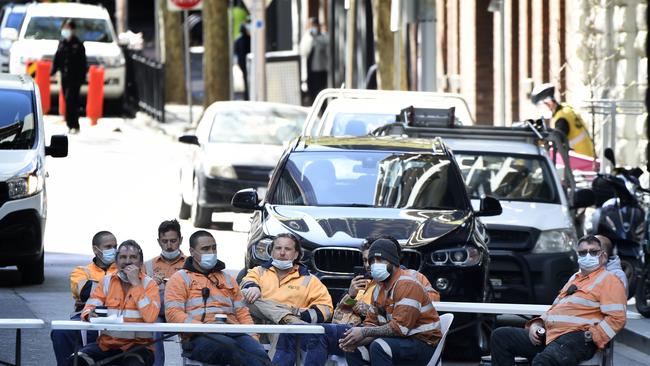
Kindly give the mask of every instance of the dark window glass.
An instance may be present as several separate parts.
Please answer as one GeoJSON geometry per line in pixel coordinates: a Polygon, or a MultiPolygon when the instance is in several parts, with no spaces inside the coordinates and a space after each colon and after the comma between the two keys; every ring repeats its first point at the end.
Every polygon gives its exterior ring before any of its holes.
{"type": "Polygon", "coordinates": [[[36,137],[36,119],[33,107],[31,91],[0,89],[0,100],[2,100],[3,108],[0,108],[0,150],[20,150],[31,149],[35,145],[36,137]]]}
{"type": "MultiPolygon", "coordinates": [[[[75,35],[82,41],[101,42],[108,43],[113,42],[113,38],[110,26],[106,20],[102,19],[75,18],[74,21],[76,25],[75,35]]],[[[57,40],[61,38],[61,29],[63,22],[70,18],[54,17],[34,17],[30,19],[24,37],[27,39],[42,39],[57,40]]]]}

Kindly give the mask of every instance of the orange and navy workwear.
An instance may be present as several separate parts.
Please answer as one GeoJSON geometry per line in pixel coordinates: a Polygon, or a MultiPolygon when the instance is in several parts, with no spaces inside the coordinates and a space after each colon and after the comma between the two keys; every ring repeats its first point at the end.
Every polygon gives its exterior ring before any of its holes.
{"type": "Polygon", "coordinates": [[[591,331],[594,344],[601,349],[624,327],[626,320],[626,308],[627,298],[625,289],[620,280],[612,273],[606,270],[604,266],[587,275],[582,275],[579,271],[565,285],[549,310],[539,318],[533,319],[529,323],[541,318],[546,329],[546,345],[565,333],[577,331],[591,331]]]}
{"type": "Polygon", "coordinates": [[[165,314],[168,323],[216,323],[215,314],[227,314],[227,324],[254,324],[237,283],[233,277],[224,273],[225,264],[219,260],[210,273],[203,273],[195,270],[192,257],[188,257],[183,268],[177,272],[168,280],[165,292],[165,314]]]}
{"type": "Polygon", "coordinates": [[[396,268],[390,279],[377,285],[372,292],[372,306],[364,322],[364,326],[380,326],[388,324],[395,333],[405,337],[412,336],[432,346],[436,344],[441,337],[441,332],[438,314],[432,303],[431,299],[424,287],[409,271],[401,268],[396,268]]]}
{"type": "Polygon", "coordinates": [[[283,279],[279,280],[276,268],[271,265],[271,261],[249,270],[247,274],[241,281],[241,288],[258,287],[261,292],[261,299],[274,301],[281,304],[301,309],[300,318],[304,321],[310,323],[326,323],[331,318],[333,309],[331,297],[327,289],[317,277],[311,275],[306,267],[302,265],[295,265],[283,279]]]}
{"type": "Polygon", "coordinates": [[[104,269],[98,265],[98,259],[94,258],[92,263],[85,266],[78,266],[71,272],[70,279],[70,285],[73,299],[75,300],[74,311],[77,313],[81,311],[84,307],[86,302],[100,281],[108,274],[114,274],[117,270],[115,263],[112,263],[108,268],[104,269]]]}
{"type": "MultiPolygon", "coordinates": [[[[128,291],[124,291],[124,284],[119,276],[111,274],[104,277],[92,294],[81,314],[81,319],[87,321],[92,310],[99,306],[107,306],[109,315],[115,315],[122,316],[124,322],[139,322],[151,323],[155,322],[160,309],[158,287],[155,281],[144,274],[140,273],[139,277],[141,282],[139,286],[129,286],[128,291]]],[[[126,350],[138,344],[144,344],[152,342],[152,332],[112,331],[102,331],[97,341],[101,350],[117,349],[126,350]]],[[[154,346],[149,346],[152,350],[154,346]]]]}
{"type": "MultiPolygon", "coordinates": [[[[168,279],[179,270],[182,269],[186,260],[186,256],[181,252],[179,256],[175,259],[170,261],[161,256],[155,257],[147,261],[144,265],[146,274],[150,277],[159,277],[164,279],[168,279]]],[[[158,286],[164,287],[164,283],[161,285],[158,286]]]]}

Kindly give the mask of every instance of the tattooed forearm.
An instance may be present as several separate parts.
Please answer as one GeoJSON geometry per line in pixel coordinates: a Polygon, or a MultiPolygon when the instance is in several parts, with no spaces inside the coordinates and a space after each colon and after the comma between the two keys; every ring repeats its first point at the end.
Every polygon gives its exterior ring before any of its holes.
{"type": "Polygon", "coordinates": [[[361,330],[364,337],[389,337],[400,336],[388,324],[380,326],[374,327],[365,327],[361,330]]]}

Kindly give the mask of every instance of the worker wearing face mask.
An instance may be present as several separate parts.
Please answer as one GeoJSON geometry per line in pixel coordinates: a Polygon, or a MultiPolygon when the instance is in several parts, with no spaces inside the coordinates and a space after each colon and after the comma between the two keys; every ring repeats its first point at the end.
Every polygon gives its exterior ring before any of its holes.
{"type": "MultiPolygon", "coordinates": [[[[253,324],[249,311],[244,302],[242,294],[234,278],[223,272],[225,264],[218,260],[216,242],[213,236],[206,231],[201,230],[192,234],[189,239],[191,257],[186,260],[183,269],[175,273],[168,281],[165,292],[165,310],[167,323],[185,323],[206,324],[217,323],[240,324],[253,324]]],[[[253,366],[269,364],[270,361],[263,348],[255,338],[247,334],[238,333],[214,334],[191,333],[183,336],[183,355],[193,360],[209,364],[213,364],[238,366],[242,365],[253,366]]]]}
{"type": "Polygon", "coordinates": [[[496,329],[492,334],[490,346],[493,366],[514,365],[514,356],[521,356],[531,360],[531,366],[556,365],[578,365],[581,361],[590,359],[598,349],[603,349],[624,326],[626,322],[626,306],[627,300],[626,291],[621,280],[606,268],[607,258],[602,243],[598,237],[589,235],[580,239],[577,250],[580,271],[572,276],[562,289],[550,309],[539,317],[529,321],[525,328],[505,327],[496,329]]]}
{"type": "Polygon", "coordinates": [[[81,85],[86,81],[87,68],[87,64],[85,48],[83,43],[77,36],[76,28],[76,23],[71,20],[64,22],[61,31],[61,39],[53,59],[53,64],[51,74],[53,75],[59,70],[61,74],[61,88],[64,96],[65,104],[65,119],[70,133],[75,134],[79,132],[79,112],[80,106],[79,97],[81,85]]]}
{"type": "MultiPolygon", "coordinates": [[[[74,309],[71,315],[71,320],[80,320],[80,314],[92,292],[105,275],[110,274],[114,274],[116,270],[115,260],[117,243],[115,236],[111,233],[107,231],[100,231],[93,236],[92,241],[92,249],[95,255],[91,263],[84,266],[78,266],[71,272],[70,279],[70,283],[72,294],[74,301],[74,309]]],[[[82,340],[85,339],[87,343],[94,342],[98,335],[96,331],[56,330],[51,331],[51,337],[58,366],[69,365],[69,357],[75,349],[75,345],[79,346],[83,345],[82,340]]]]}

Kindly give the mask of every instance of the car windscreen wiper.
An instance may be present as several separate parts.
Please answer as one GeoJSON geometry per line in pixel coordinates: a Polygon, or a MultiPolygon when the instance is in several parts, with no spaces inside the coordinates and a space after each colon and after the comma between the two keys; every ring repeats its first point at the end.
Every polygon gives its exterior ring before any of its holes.
{"type": "Polygon", "coordinates": [[[22,131],[23,125],[23,121],[19,120],[18,120],[13,123],[9,125],[2,127],[0,127],[0,140],[2,140],[8,137],[13,135],[17,135],[22,131]]]}
{"type": "Polygon", "coordinates": [[[375,205],[367,204],[352,203],[348,204],[343,203],[339,204],[326,204],[320,205],[318,206],[337,207],[376,207],[375,205]]]}

